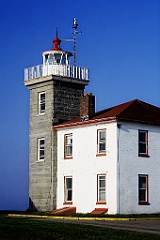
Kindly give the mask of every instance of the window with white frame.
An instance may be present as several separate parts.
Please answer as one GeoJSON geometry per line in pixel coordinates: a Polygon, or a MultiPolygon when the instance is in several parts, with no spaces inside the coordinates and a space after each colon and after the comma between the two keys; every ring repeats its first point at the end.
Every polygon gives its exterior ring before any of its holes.
{"type": "Polygon", "coordinates": [[[98,130],[97,131],[97,140],[98,154],[105,154],[106,152],[106,129],[100,129],[98,130]]]}
{"type": "Polygon", "coordinates": [[[67,134],[63,137],[65,138],[64,141],[64,157],[67,158],[72,158],[73,148],[73,134],[67,134]]]}
{"type": "Polygon", "coordinates": [[[98,194],[97,201],[98,203],[102,203],[106,202],[106,175],[102,174],[104,175],[97,175],[97,183],[98,187],[97,188],[98,191],[97,196],[98,194]]]}
{"type": "Polygon", "coordinates": [[[147,204],[149,202],[148,199],[148,175],[140,174],[138,176],[138,183],[139,197],[138,195],[139,204],[147,204]]]}
{"type": "Polygon", "coordinates": [[[72,202],[72,191],[73,193],[72,186],[72,177],[64,177],[64,202],[72,202]]]}
{"type": "Polygon", "coordinates": [[[40,94],[39,92],[39,114],[44,114],[45,112],[45,92],[41,92],[40,94]]]}
{"type": "Polygon", "coordinates": [[[141,156],[145,155],[148,155],[148,131],[146,130],[139,130],[138,133],[138,152],[140,156],[143,155],[141,156]]]}
{"type": "Polygon", "coordinates": [[[45,138],[40,138],[42,139],[38,139],[38,161],[43,161],[45,156],[45,138]]]}

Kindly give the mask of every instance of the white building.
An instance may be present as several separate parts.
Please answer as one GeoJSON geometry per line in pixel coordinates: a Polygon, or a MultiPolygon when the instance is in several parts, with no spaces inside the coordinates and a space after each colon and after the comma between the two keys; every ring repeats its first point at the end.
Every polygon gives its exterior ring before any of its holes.
{"type": "Polygon", "coordinates": [[[83,213],[92,213],[125,214],[157,213],[160,212],[160,108],[148,104],[139,100],[135,100],[95,113],[94,112],[94,96],[91,94],[87,94],[81,97],[80,109],[81,117],[53,126],[57,133],[57,209],[74,208],[76,212],[83,213]]]}

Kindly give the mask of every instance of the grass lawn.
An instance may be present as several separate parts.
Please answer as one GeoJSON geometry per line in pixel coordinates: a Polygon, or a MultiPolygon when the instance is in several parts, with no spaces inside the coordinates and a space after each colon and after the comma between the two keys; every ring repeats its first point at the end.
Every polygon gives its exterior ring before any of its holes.
{"type": "Polygon", "coordinates": [[[118,240],[116,239],[123,240],[160,240],[160,236],[152,234],[144,233],[139,233],[121,230],[116,230],[105,228],[95,227],[79,224],[63,223],[47,221],[41,221],[23,218],[17,218],[5,217],[1,215],[0,218],[0,240],[5,239],[9,239],[16,240],[20,239],[27,240],[31,239],[38,240],[44,239],[51,240],[49,239],[60,240],[76,240],[80,239],[87,240],[102,240],[106,239],[111,240],[118,240]]]}

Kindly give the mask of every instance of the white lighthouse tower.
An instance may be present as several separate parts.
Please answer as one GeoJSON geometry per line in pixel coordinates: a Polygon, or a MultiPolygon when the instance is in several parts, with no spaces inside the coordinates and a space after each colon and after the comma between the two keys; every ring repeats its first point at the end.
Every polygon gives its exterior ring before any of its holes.
{"type": "Polygon", "coordinates": [[[58,37],[58,33],[56,33],[56,37],[53,41],[53,49],[42,52],[42,64],[40,65],[24,69],[24,84],[30,89],[30,143],[29,176],[29,184],[30,210],[48,211],[56,208],[57,190],[57,137],[56,133],[53,129],[53,125],[65,120],[69,120],[79,116],[80,108],[80,98],[84,93],[84,88],[89,83],[88,74],[88,69],[74,65],[73,67],[70,63],[70,59],[73,55],[72,53],[61,49],[60,45],[61,41],[58,37]]]}

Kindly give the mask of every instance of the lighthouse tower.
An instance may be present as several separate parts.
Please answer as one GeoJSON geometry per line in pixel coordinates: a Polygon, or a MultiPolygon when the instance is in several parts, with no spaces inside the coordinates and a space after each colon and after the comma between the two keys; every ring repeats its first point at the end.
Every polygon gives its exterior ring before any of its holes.
{"type": "Polygon", "coordinates": [[[53,129],[53,125],[60,123],[62,121],[71,119],[79,116],[80,102],[80,96],[83,95],[85,86],[88,85],[88,69],[70,65],[70,60],[73,54],[67,51],[63,51],[60,46],[61,41],[56,32],[56,36],[53,42],[53,48],[42,53],[42,58],[43,60],[41,65],[31,67],[24,70],[24,85],[29,87],[30,93],[30,143],[29,176],[29,186],[30,210],[48,211],[56,208],[57,176],[57,138],[56,133],[53,129]]]}

